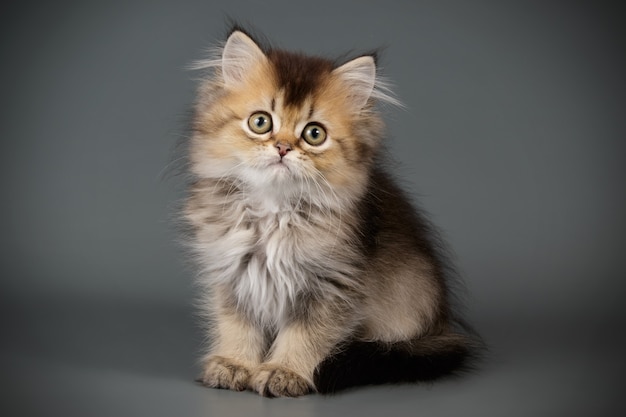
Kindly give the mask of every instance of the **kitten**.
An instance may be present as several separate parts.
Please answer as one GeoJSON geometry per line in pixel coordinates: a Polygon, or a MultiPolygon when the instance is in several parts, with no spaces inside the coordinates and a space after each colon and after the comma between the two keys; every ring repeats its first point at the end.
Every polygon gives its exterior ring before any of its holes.
{"type": "Polygon", "coordinates": [[[377,75],[375,56],[363,55],[339,65],[325,59],[263,47],[240,29],[234,29],[216,58],[198,63],[197,68],[210,72],[200,85],[189,146],[189,160],[192,179],[184,216],[192,231],[192,247],[200,267],[199,279],[210,347],[203,361],[202,384],[211,387],[239,390],[251,389],[265,396],[299,396],[313,391],[328,392],[359,384],[432,379],[461,367],[472,350],[473,338],[458,330],[450,306],[443,262],[430,227],[380,165],[384,125],[374,106],[378,103],[397,104],[377,75]]]}

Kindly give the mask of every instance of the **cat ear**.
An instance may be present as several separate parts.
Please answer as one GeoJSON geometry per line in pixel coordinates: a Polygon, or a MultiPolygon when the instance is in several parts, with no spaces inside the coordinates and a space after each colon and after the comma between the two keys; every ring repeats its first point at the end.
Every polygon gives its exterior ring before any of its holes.
{"type": "Polygon", "coordinates": [[[361,110],[366,104],[373,91],[376,80],[376,65],[373,56],[362,56],[348,62],[337,68],[333,71],[349,89],[349,98],[357,110],[361,110]]]}
{"type": "Polygon", "coordinates": [[[229,37],[223,49],[222,58],[222,72],[226,87],[235,86],[241,84],[245,79],[250,70],[267,59],[265,55],[258,45],[248,36],[240,31],[234,31],[229,37]]]}

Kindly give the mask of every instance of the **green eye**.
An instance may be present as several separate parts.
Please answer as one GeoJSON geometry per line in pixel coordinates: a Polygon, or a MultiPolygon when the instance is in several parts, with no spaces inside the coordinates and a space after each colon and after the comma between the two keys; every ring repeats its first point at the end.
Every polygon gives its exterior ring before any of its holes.
{"type": "Polygon", "coordinates": [[[316,123],[310,123],[306,125],[302,133],[302,139],[306,141],[309,144],[315,146],[321,145],[326,140],[327,136],[325,129],[320,125],[316,123]]]}
{"type": "Polygon", "coordinates": [[[249,117],[248,122],[248,126],[253,133],[260,134],[264,134],[272,130],[272,121],[271,117],[268,113],[264,112],[255,112],[249,117]]]}

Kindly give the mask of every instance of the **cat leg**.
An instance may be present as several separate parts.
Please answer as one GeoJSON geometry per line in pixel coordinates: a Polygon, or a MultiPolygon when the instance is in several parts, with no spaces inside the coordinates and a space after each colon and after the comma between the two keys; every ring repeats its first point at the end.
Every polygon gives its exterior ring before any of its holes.
{"type": "Polygon", "coordinates": [[[268,359],[255,370],[250,382],[250,388],[265,396],[278,397],[284,396],[293,397],[304,395],[316,389],[313,381],[315,369],[334,349],[337,345],[347,338],[352,332],[351,322],[347,320],[348,315],[345,309],[334,309],[327,306],[318,306],[318,311],[312,311],[309,307],[307,318],[293,321],[280,330],[272,346],[268,359]]]}
{"type": "Polygon", "coordinates": [[[218,314],[213,332],[214,339],[212,349],[203,362],[203,374],[200,381],[207,387],[230,389],[240,391],[245,390],[248,386],[251,373],[261,362],[265,345],[265,337],[263,331],[255,326],[244,317],[235,312],[223,313],[218,314]]]}

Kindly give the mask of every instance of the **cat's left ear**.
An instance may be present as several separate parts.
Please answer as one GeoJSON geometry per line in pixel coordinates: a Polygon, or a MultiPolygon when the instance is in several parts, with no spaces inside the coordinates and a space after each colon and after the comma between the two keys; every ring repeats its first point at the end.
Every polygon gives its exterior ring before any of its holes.
{"type": "Polygon", "coordinates": [[[226,87],[233,87],[239,85],[244,82],[250,71],[258,65],[264,63],[267,59],[260,47],[247,35],[240,31],[236,30],[228,38],[223,50],[222,57],[222,73],[226,87]]]}
{"type": "Polygon", "coordinates": [[[357,111],[361,110],[366,104],[372,94],[376,80],[376,65],[373,56],[361,56],[350,61],[333,70],[333,74],[337,75],[349,90],[349,99],[357,111]]]}

